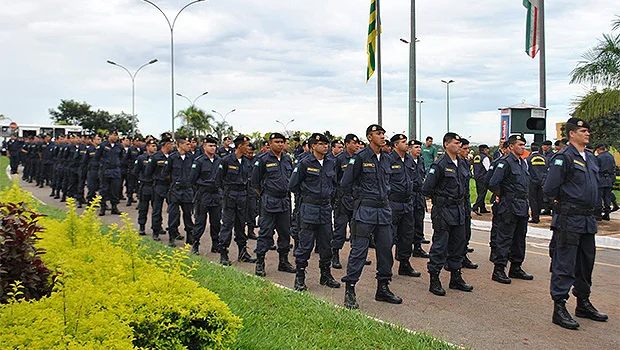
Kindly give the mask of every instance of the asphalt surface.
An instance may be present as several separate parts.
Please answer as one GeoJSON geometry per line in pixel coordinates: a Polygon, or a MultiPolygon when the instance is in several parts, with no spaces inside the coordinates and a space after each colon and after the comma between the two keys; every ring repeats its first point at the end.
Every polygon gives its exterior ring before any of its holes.
{"type": "MultiPolygon", "coordinates": [[[[534,281],[513,280],[512,285],[503,285],[491,280],[493,265],[489,262],[488,231],[474,230],[470,244],[475,250],[469,257],[481,266],[476,270],[464,270],[464,279],[474,286],[474,291],[470,293],[448,289],[449,274],[445,271],[440,275],[447,295],[443,297],[435,296],[428,291],[429,279],[426,270],[426,259],[412,258],[412,264],[416,270],[422,271],[422,278],[397,276],[398,264],[393,266],[394,278],[389,288],[404,299],[403,304],[395,305],[374,301],[376,282],[374,278],[376,260],[372,248],[368,254],[373,265],[366,266],[356,290],[361,311],[369,315],[417,332],[425,332],[458,345],[478,349],[620,349],[620,250],[598,249],[593,277],[591,301],[601,311],[609,314],[609,322],[599,322],[576,318],[582,327],[575,331],[566,330],[551,323],[553,307],[549,294],[549,259],[547,253],[548,240],[528,238],[526,258],[523,267],[526,271],[535,275],[534,281]]],[[[307,283],[310,293],[338,305],[343,305],[344,288],[332,289],[319,285],[318,254],[313,254],[307,272],[307,283]]],[[[294,275],[277,271],[277,253],[271,250],[267,255],[266,263],[267,279],[289,288],[293,287],[294,275]]],[[[44,203],[55,207],[64,208],[64,204],[49,197],[50,188],[40,189],[31,184],[21,182],[23,187],[44,203]]],[[[205,232],[201,247],[201,256],[215,262],[219,261],[219,254],[210,253],[211,244],[209,234],[205,232]]],[[[331,271],[338,281],[345,273],[349,244],[346,243],[340,257],[345,269],[331,271]]],[[[234,261],[232,267],[253,274],[255,265],[234,261]]],[[[127,207],[121,202],[119,209],[127,211],[134,220],[138,217],[135,206],[127,207]]],[[[102,218],[105,223],[120,223],[119,216],[107,215],[102,218]]],[[[569,311],[574,315],[575,299],[571,297],[567,304],[569,311]]],[[[425,223],[426,238],[431,239],[431,224],[425,223]]],[[[233,241],[230,250],[231,259],[236,257],[237,249],[233,241]]],[[[255,246],[255,241],[248,241],[251,253],[255,246]]],[[[163,241],[167,243],[167,236],[162,236],[163,241]]],[[[293,263],[292,252],[289,258],[293,263]]]]}

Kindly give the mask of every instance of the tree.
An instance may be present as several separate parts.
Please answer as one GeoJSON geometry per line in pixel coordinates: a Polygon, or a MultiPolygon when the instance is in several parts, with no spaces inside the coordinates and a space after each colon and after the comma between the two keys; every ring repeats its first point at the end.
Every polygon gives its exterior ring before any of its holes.
{"type": "Polygon", "coordinates": [[[79,103],[73,100],[62,100],[57,110],[49,109],[50,117],[55,124],[78,125],[82,127],[85,132],[104,134],[116,129],[121,134],[127,136],[134,136],[139,133],[137,117],[122,112],[118,114],[111,114],[107,111],[102,110],[92,111],[90,105],[85,102],[79,103]]]}
{"type": "Polygon", "coordinates": [[[138,120],[136,116],[128,114],[121,112],[120,114],[116,114],[112,116],[111,124],[111,128],[115,129],[121,134],[127,136],[134,136],[139,133],[138,126],[138,120]]]}
{"type": "Polygon", "coordinates": [[[90,105],[85,102],[80,103],[76,101],[72,100],[61,100],[58,110],[50,109],[49,110],[50,117],[55,124],[74,125],[80,125],[83,118],[88,116],[92,113],[90,105]]]}
{"type": "Polygon", "coordinates": [[[191,106],[186,109],[178,111],[176,118],[182,119],[186,128],[190,135],[196,136],[199,134],[205,134],[208,132],[212,131],[212,126],[211,124],[214,119],[213,115],[207,113],[203,110],[194,106],[191,106]]]}
{"type": "Polygon", "coordinates": [[[212,128],[212,132],[215,134],[220,144],[225,136],[231,136],[235,134],[235,131],[233,127],[229,125],[226,121],[216,121],[212,128]]]}

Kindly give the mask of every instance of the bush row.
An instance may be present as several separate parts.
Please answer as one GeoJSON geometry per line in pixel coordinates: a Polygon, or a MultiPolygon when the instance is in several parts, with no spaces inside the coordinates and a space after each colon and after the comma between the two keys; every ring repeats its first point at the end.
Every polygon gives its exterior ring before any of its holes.
{"type": "MultiPolygon", "coordinates": [[[[38,349],[61,348],[118,349],[143,348],[166,349],[222,349],[233,345],[242,320],[231,313],[228,307],[213,293],[201,287],[189,278],[194,268],[188,264],[188,250],[182,249],[168,253],[161,251],[155,256],[142,258],[140,240],[128,217],[123,217],[120,227],[113,226],[105,236],[94,206],[86,210],[82,216],[77,215],[74,202],[70,201],[67,217],[61,221],[44,218],[39,220],[45,231],[39,234],[41,238],[37,246],[46,250],[43,260],[49,268],[57,272],[52,294],[37,301],[24,299],[19,283],[13,283],[8,303],[0,306],[0,349],[38,349]]],[[[24,195],[17,192],[9,196],[18,197],[24,195]]]]}

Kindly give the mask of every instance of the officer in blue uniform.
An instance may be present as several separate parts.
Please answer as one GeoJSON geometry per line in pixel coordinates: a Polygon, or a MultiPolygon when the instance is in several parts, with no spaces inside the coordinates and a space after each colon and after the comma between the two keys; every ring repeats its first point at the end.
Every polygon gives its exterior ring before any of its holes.
{"type": "Polygon", "coordinates": [[[101,143],[101,137],[95,134],[90,136],[91,141],[91,145],[87,149],[82,160],[82,164],[86,169],[87,173],[86,177],[87,189],[86,202],[89,204],[96,195],[100,185],[99,170],[100,165],[98,160],[95,159],[95,155],[98,147],[101,143]]]}
{"type": "Polygon", "coordinates": [[[175,246],[175,239],[181,239],[178,228],[180,224],[182,210],[184,228],[186,233],[185,239],[187,244],[192,244],[193,226],[193,219],[192,215],[194,194],[191,178],[191,171],[194,161],[193,157],[189,152],[189,140],[186,136],[176,137],[176,152],[172,153],[165,163],[164,172],[164,176],[169,177],[171,181],[168,200],[168,224],[169,246],[175,246]]]}
{"type": "Polygon", "coordinates": [[[465,246],[465,232],[464,228],[466,216],[464,202],[467,188],[465,183],[468,179],[468,174],[464,171],[465,167],[460,164],[464,161],[458,156],[461,148],[460,136],[452,132],[447,132],[443,138],[445,153],[431,165],[422,190],[424,195],[431,198],[433,205],[431,213],[433,231],[432,245],[429,252],[430,258],[427,264],[427,269],[430,275],[430,282],[429,291],[436,295],[442,296],[446,294],[439,277],[442,267],[451,272],[449,288],[470,292],[474,288],[464,281],[461,273],[463,253],[465,246]]]}
{"type": "Polygon", "coordinates": [[[255,155],[256,148],[253,143],[250,143],[250,147],[246,153],[250,166],[249,176],[248,183],[248,197],[246,213],[247,238],[253,240],[257,240],[258,236],[256,235],[255,230],[257,227],[256,220],[258,215],[259,201],[259,197],[257,193],[253,190],[251,183],[252,183],[251,179],[254,168],[254,164],[256,163],[254,158],[258,156],[255,155]]]}
{"type": "Polygon", "coordinates": [[[540,144],[536,143],[532,143],[531,148],[531,154],[526,159],[530,175],[529,180],[529,201],[531,213],[531,219],[527,222],[534,223],[540,223],[540,215],[543,203],[543,190],[542,186],[547,170],[546,158],[540,153],[540,144]]]}
{"type": "Polygon", "coordinates": [[[327,158],[329,140],[324,134],[314,133],[308,140],[311,150],[311,154],[298,163],[290,179],[289,188],[294,194],[300,198],[300,229],[298,246],[294,252],[296,265],[296,275],[294,285],[295,290],[301,291],[307,289],[305,281],[306,269],[316,240],[319,252],[320,284],[332,288],[340,288],[340,283],[335,280],[331,273],[331,251],[330,244],[332,233],[331,221],[332,217],[332,207],[330,202],[336,187],[335,160],[327,158]]]}
{"type": "Polygon", "coordinates": [[[167,160],[173,151],[173,143],[171,139],[163,136],[159,146],[161,149],[151,156],[151,161],[148,165],[146,171],[146,176],[153,178],[152,209],[151,222],[153,233],[153,240],[160,241],[159,235],[166,234],[162,227],[162,213],[163,203],[166,198],[167,201],[170,184],[170,178],[164,174],[164,170],[167,160]]]}
{"type": "Polygon", "coordinates": [[[211,242],[211,252],[215,253],[217,250],[219,233],[221,228],[221,194],[219,189],[216,184],[216,174],[222,159],[216,154],[217,140],[209,134],[203,141],[203,153],[195,159],[192,168],[191,174],[192,182],[196,187],[196,191],[194,203],[195,217],[195,223],[192,250],[193,253],[199,254],[200,240],[206,228],[207,214],[209,219],[211,242]]]}
{"type": "Polygon", "coordinates": [[[259,276],[266,276],[264,259],[267,252],[273,244],[274,229],[278,230],[278,242],[277,242],[279,257],[278,270],[290,273],[295,273],[295,269],[288,260],[288,254],[290,250],[290,223],[291,217],[288,184],[293,168],[293,164],[289,155],[283,152],[285,140],[284,134],[272,133],[269,138],[271,150],[256,160],[252,176],[252,186],[257,194],[261,195],[261,204],[259,220],[260,229],[255,252],[257,256],[255,274],[259,276]]]}
{"type": "MultiPolygon", "coordinates": [[[[498,203],[496,202],[496,198],[495,194],[492,194],[491,199],[492,206],[491,207],[492,218],[491,222],[490,239],[489,245],[490,247],[490,254],[489,261],[493,262],[495,258],[496,253],[497,239],[497,228],[499,224],[499,216],[497,212],[498,203]]],[[[509,150],[509,144],[506,140],[498,149],[500,153],[499,157],[493,159],[489,168],[483,180],[488,189],[488,184],[500,160],[508,154],[509,150]]]]}
{"type": "Polygon", "coordinates": [[[602,216],[600,216],[600,212],[596,214],[603,220],[609,221],[610,217],[612,197],[612,189],[615,178],[615,170],[616,166],[614,157],[609,153],[606,144],[601,144],[597,146],[598,153],[597,157],[599,168],[599,203],[602,203],[602,216]]]}
{"type": "Polygon", "coordinates": [[[59,135],[59,136],[54,149],[54,173],[52,183],[52,192],[51,196],[55,199],[60,199],[60,193],[62,189],[64,166],[63,167],[64,161],[63,159],[64,155],[64,151],[66,147],[67,139],[64,135],[59,135]]]}
{"type": "Polygon", "coordinates": [[[459,154],[459,156],[463,162],[459,162],[459,166],[461,166],[460,172],[466,175],[466,179],[464,182],[466,188],[465,193],[464,207],[465,211],[465,223],[464,227],[465,233],[465,239],[464,248],[462,252],[463,258],[461,267],[471,269],[477,269],[479,266],[471,261],[467,254],[469,252],[473,252],[473,248],[468,248],[472,233],[471,228],[471,218],[472,208],[470,194],[470,181],[471,177],[470,164],[468,160],[470,149],[469,139],[461,138],[461,148],[459,154]]]}
{"type": "Polygon", "coordinates": [[[126,206],[131,206],[135,202],[134,195],[138,190],[138,178],[131,169],[134,165],[137,159],[143,152],[141,145],[143,139],[139,137],[135,137],[133,140],[133,144],[130,146],[125,155],[126,159],[125,160],[129,169],[127,172],[126,183],[126,191],[127,201],[126,206]]]}
{"type": "Polygon", "coordinates": [[[393,152],[388,154],[391,158],[391,170],[389,199],[392,212],[392,234],[396,247],[396,254],[395,258],[399,263],[398,274],[403,276],[420,277],[421,273],[415,270],[411,265],[409,260],[412,255],[413,238],[414,232],[412,229],[414,225],[413,186],[416,175],[415,164],[411,155],[407,152],[408,148],[407,137],[403,134],[396,134],[390,140],[393,148],[393,152]]]}
{"type": "Polygon", "coordinates": [[[39,150],[41,159],[41,165],[39,174],[40,188],[43,188],[44,185],[51,185],[51,179],[53,172],[53,158],[54,142],[52,142],[49,134],[45,134],[41,145],[39,150]]]}
{"type": "Polygon", "coordinates": [[[234,228],[235,241],[238,247],[238,261],[242,262],[255,263],[256,259],[251,256],[247,251],[247,238],[244,232],[245,220],[245,210],[247,206],[247,197],[248,181],[250,165],[245,155],[249,147],[249,143],[250,139],[244,135],[240,135],[234,139],[235,148],[234,152],[224,157],[219,166],[216,175],[216,184],[218,188],[223,188],[223,201],[222,224],[219,234],[219,241],[218,245],[220,254],[220,263],[226,266],[231,265],[228,255],[228,249],[231,243],[233,230],[234,228]]]}
{"type": "Polygon", "coordinates": [[[409,152],[411,155],[415,166],[415,170],[413,180],[413,201],[414,209],[413,242],[414,247],[412,253],[412,257],[425,258],[429,258],[428,253],[422,248],[422,244],[427,244],[431,242],[424,238],[424,222],[425,214],[427,209],[425,196],[422,192],[422,188],[426,173],[425,165],[423,160],[421,157],[421,150],[422,142],[417,140],[411,140],[409,143],[409,152]]]}
{"type": "Polygon", "coordinates": [[[520,135],[511,135],[508,140],[510,153],[499,161],[489,182],[489,188],[496,196],[498,221],[494,265],[494,270],[492,274],[492,280],[505,284],[511,284],[511,278],[527,280],[533,280],[533,276],[525,272],[521,267],[525,257],[528,211],[529,174],[526,161],[522,157],[525,150],[525,139],[520,135]],[[508,277],[504,272],[509,260],[511,264],[508,277]]]}
{"type": "Polygon", "coordinates": [[[156,140],[152,139],[147,141],[145,147],[145,152],[139,155],[135,161],[132,173],[138,181],[138,187],[137,192],[139,204],[138,207],[138,213],[139,235],[146,235],[145,229],[149,208],[152,204],[153,190],[153,179],[152,174],[148,174],[147,171],[149,165],[152,161],[151,156],[157,152],[157,144],[156,140]]]}
{"type": "Polygon", "coordinates": [[[121,188],[121,159],[123,147],[118,141],[118,131],[113,131],[108,135],[108,140],[102,143],[97,150],[94,158],[100,162],[100,172],[101,184],[100,193],[102,197],[100,213],[98,214],[101,216],[105,215],[106,206],[106,202],[109,201],[111,205],[111,213],[119,215],[121,213],[117,206],[120,200],[121,188]]]}
{"type": "Polygon", "coordinates": [[[16,133],[11,133],[10,138],[7,142],[7,146],[8,155],[10,159],[10,171],[12,175],[17,174],[22,144],[17,138],[16,133]]]}
{"type": "Polygon", "coordinates": [[[221,158],[223,158],[230,154],[234,152],[234,149],[230,147],[231,141],[232,140],[229,136],[225,136],[223,140],[223,144],[222,147],[218,148],[217,153],[221,158]]]}
{"type": "Polygon", "coordinates": [[[475,184],[476,184],[477,197],[472,209],[476,214],[481,214],[488,213],[490,212],[486,209],[485,200],[488,188],[486,184],[483,180],[490,166],[490,159],[488,155],[489,151],[489,147],[484,144],[478,145],[479,154],[474,157],[473,162],[473,168],[475,184]]]}
{"type": "Polygon", "coordinates": [[[378,284],[374,300],[397,304],[402,303],[402,299],[391,292],[388,285],[392,277],[393,256],[392,251],[393,240],[392,235],[392,211],[389,203],[391,164],[391,159],[389,155],[381,151],[385,141],[384,136],[385,130],[380,125],[372,124],[367,128],[366,133],[370,146],[356,153],[351,157],[345,170],[340,184],[344,193],[351,193],[355,200],[353,206],[351,250],[348,258],[347,273],[342,279],[346,286],[344,305],[348,308],[359,308],[355,293],[355,285],[359,280],[367,257],[370,241],[374,238],[377,263],[377,270],[376,277],[378,284]]]}
{"type": "Polygon", "coordinates": [[[555,202],[551,227],[556,241],[556,245],[553,254],[550,293],[554,303],[553,323],[568,329],[576,329],[580,326],[571,316],[566,308],[566,301],[569,297],[569,290],[573,287],[573,294],[577,299],[576,316],[587,318],[597,321],[606,321],[608,316],[598,311],[589,301],[596,250],[595,243],[595,236],[597,225],[594,215],[596,209],[599,205],[597,198],[599,168],[597,160],[592,153],[585,151],[585,146],[589,141],[589,124],[580,118],[570,118],[566,123],[566,130],[569,136],[569,146],[558,152],[550,160],[548,175],[544,187],[545,194],[555,202]]]}
{"type": "MultiPolygon", "coordinates": [[[[339,252],[343,247],[345,242],[347,226],[350,225],[353,213],[353,199],[350,188],[345,191],[344,187],[339,186],[336,191],[334,214],[334,228],[331,242],[332,254],[332,268],[337,269],[342,269],[342,265],[339,256],[339,252]]],[[[344,140],[345,147],[344,151],[337,156],[335,160],[337,182],[340,183],[344,173],[349,164],[351,158],[359,147],[359,140],[357,136],[353,134],[347,134],[344,140]]]]}

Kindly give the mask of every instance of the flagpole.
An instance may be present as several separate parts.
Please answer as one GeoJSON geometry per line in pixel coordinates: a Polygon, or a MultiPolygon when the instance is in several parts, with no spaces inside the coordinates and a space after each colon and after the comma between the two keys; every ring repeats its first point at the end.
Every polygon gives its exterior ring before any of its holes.
{"type": "Polygon", "coordinates": [[[380,8],[380,0],[375,0],[376,11],[377,35],[377,82],[378,114],[378,124],[382,126],[382,94],[381,61],[381,31],[380,8]]]}
{"type": "MultiPolygon", "coordinates": [[[[544,19],[545,15],[544,4],[544,0],[539,0],[539,23],[540,29],[539,37],[540,41],[539,54],[539,107],[546,107],[546,59],[545,50],[546,46],[545,41],[545,23],[544,19]]],[[[545,138],[546,140],[546,133],[545,138]]],[[[545,117],[546,120],[546,114],[545,117]]]]}

